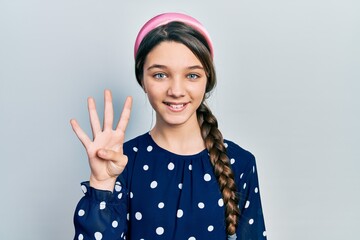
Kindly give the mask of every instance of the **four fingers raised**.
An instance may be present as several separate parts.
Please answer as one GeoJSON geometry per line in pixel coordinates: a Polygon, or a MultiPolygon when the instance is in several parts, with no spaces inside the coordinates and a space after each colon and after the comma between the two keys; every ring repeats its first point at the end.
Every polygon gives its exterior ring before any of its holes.
{"type": "MultiPolygon", "coordinates": [[[[88,98],[88,109],[93,136],[94,140],[98,134],[105,130],[112,129],[114,115],[112,99],[112,95],[110,90],[106,89],[104,92],[104,119],[103,128],[102,130],[96,107],[95,100],[91,97],[88,98]]],[[[121,131],[121,135],[124,136],[126,128],[128,124],[130,118],[132,105],[132,97],[127,97],[118,123],[115,131],[121,131]]],[[[71,119],[70,123],[75,133],[86,149],[92,141],[79,125],[75,119],[71,119]]]]}

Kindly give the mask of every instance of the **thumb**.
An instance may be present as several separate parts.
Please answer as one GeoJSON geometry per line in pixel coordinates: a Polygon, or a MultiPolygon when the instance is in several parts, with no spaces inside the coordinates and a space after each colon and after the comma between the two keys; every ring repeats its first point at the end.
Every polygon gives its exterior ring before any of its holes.
{"type": "Polygon", "coordinates": [[[98,149],[97,155],[102,159],[106,161],[109,161],[108,167],[108,171],[109,175],[113,177],[118,175],[121,174],[125,167],[126,167],[128,160],[127,156],[115,151],[104,149],[100,149],[99,151],[98,149]]]}
{"type": "Polygon", "coordinates": [[[122,162],[125,156],[122,153],[115,151],[107,149],[99,149],[97,152],[98,157],[103,158],[101,159],[111,161],[118,162],[122,162]]]}
{"type": "Polygon", "coordinates": [[[110,150],[103,149],[99,149],[97,152],[98,157],[99,157],[105,160],[116,160],[114,159],[115,155],[115,152],[114,152],[110,150]]]}

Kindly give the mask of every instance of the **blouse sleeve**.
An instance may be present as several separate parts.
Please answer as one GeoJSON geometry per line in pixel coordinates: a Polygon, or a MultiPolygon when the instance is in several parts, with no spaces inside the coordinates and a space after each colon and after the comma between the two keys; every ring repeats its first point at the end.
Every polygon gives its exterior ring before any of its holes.
{"type": "Polygon", "coordinates": [[[89,182],[82,182],[81,187],[84,195],[79,202],[74,213],[74,219],[75,233],[74,240],[92,239],[97,240],[115,240],[126,239],[127,225],[127,201],[128,196],[126,188],[122,185],[121,177],[119,177],[115,185],[113,192],[109,191],[99,190],[90,187],[89,182]]]}
{"type": "Polygon", "coordinates": [[[255,160],[254,156],[250,154],[250,161],[246,165],[243,171],[237,179],[237,185],[239,193],[240,203],[239,201],[240,216],[237,230],[236,235],[237,235],[237,239],[244,240],[250,239],[255,240],[262,240],[266,239],[266,234],[263,213],[261,203],[260,195],[258,178],[255,160]]]}

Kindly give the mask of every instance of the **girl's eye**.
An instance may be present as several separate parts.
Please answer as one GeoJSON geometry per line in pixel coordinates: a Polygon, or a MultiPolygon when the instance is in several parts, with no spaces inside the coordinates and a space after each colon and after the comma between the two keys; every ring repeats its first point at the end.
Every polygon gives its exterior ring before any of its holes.
{"type": "Polygon", "coordinates": [[[188,73],[187,78],[191,79],[195,79],[199,78],[199,75],[195,74],[189,74],[188,73]]]}
{"type": "Polygon", "coordinates": [[[152,76],[157,79],[161,79],[166,78],[166,74],[162,73],[157,73],[152,76]]]}

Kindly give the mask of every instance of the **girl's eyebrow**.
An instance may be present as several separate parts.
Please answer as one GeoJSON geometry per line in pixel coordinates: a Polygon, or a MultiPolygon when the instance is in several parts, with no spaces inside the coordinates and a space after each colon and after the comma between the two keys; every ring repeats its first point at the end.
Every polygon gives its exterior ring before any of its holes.
{"type": "Polygon", "coordinates": [[[154,68],[165,69],[166,69],[168,68],[164,65],[156,64],[154,64],[150,66],[146,69],[149,70],[150,70],[154,68]]]}
{"type": "MultiPolygon", "coordinates": [[[[165,69],[169,68],[168,67],[164,65],[158,64],[154,64],[150,66],[146,69],[149,70],[150,70],[154,68],[165,69]]],[[[186,68],[190,70],[197,69],[204,70],[204,68],[202,66],[198,65],[193,65],[195,66],[190,66],[186,68]]]]}
{"type": "Polygon", "coordinates": [[[193,66],[189,66],[188,69],[193,70],[194,69],[198,69],[203,70],[205,69],[201,66],[199,65],[195,65],[193,66]]]}

